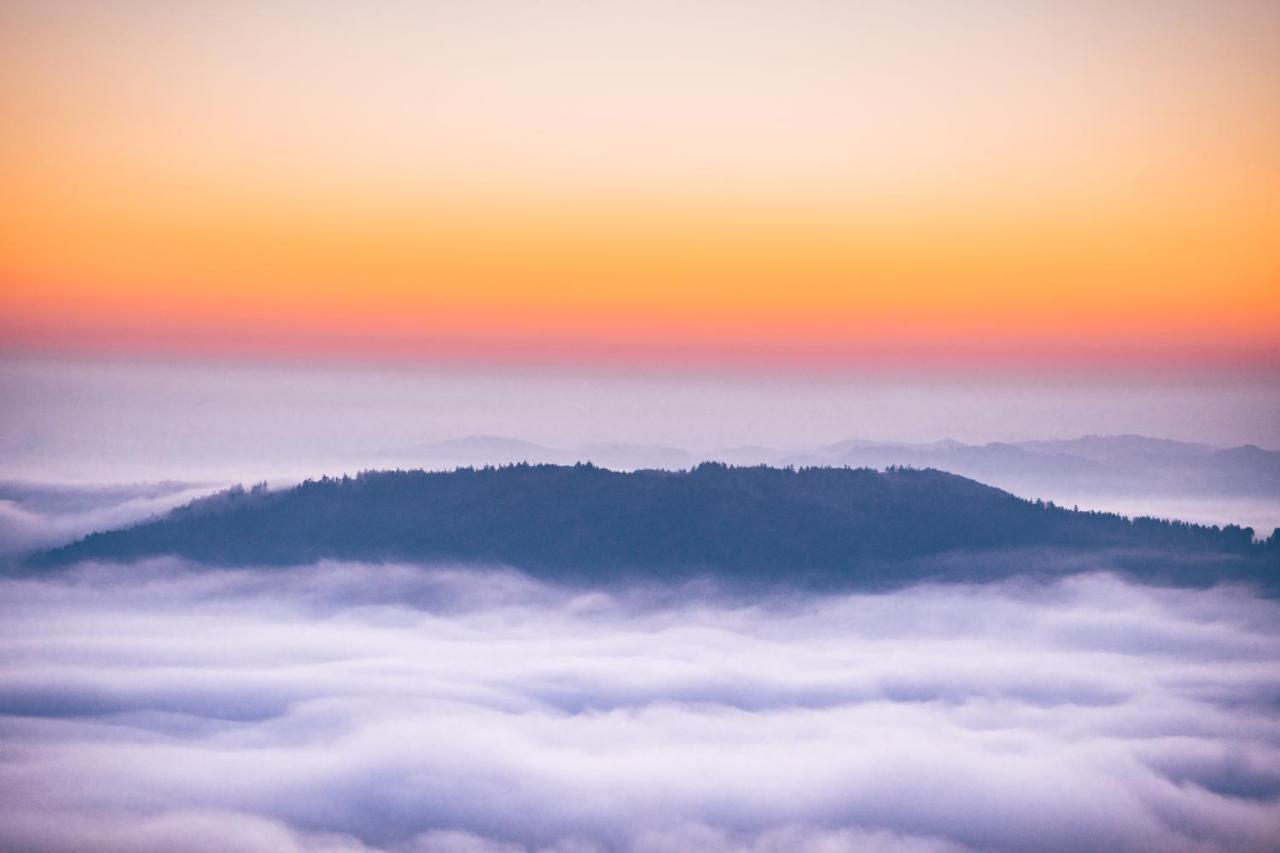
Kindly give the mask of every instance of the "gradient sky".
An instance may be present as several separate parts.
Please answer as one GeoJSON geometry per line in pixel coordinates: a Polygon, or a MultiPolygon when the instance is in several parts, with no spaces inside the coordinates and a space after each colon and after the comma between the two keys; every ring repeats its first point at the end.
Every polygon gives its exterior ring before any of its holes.
{"type": "Polygon", "coordinates": [[[13,351],[316,357],[743,363],[824,366],[964,363],[1105,367],[1137,363],[1277,368],[1280,348],[1280,4],[1272,2],[736,2],[358,3],[0,2],[0,346],[13,351]]]}

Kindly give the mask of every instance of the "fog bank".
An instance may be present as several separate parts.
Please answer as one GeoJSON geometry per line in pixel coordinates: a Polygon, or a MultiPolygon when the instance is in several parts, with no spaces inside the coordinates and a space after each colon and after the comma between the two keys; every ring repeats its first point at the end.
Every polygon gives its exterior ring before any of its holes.
{"type": "Polygon", "coordinates": [[[134,567],[85,566],[55,577],[0,581],[0,844],[10,850],[758,851],[1147,850],[1271,850],[1280,830],[1280,604],[1237,587],[1197,591],[1144,588],[1105,574],[987,586],[923,586],[891,593],[743,602],[699,588],[602,592],[563,591],[508,572],[337,564],[286,571],[197,571],[163,560],[134,567]]]}
{"type": "Polygon", "coordinates": [[[153,517],[214,491],[214,486],[169,481],[149,484],[83,485],[0,481],[0,565],[37,549],[60,545],[96,531],[113,529],[153,517]]]}

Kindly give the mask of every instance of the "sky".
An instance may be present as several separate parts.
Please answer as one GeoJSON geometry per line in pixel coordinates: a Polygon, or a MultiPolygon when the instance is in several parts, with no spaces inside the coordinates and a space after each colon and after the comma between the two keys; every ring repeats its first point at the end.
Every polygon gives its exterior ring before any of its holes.
{"type": "Polygon", "coordinates": [[[1108,374],[1115,370],[1275,375],[1280,351],[1280,6],[1269,2],[866,2],[599,2],[349,3],[2,2],[0,21],[0,347],[12,354],[449,363],[819,371],[894,370],[1108,374]]]}
{"type": "MultiPolygon", "coordinates": [[[[172,479],[218,483],[288,480],[400,464],[444,464],[450,461],[412,450],[427,444],[479,436],[519,439],[580,455],[594,445],[620,443],[646,448],[677,448],[697,458],[724,459],[726,451],[753,447],[796,452],[850,439],[925,443],[949,439],[970,443],[1067,438],[1090,434],[1143,434],[1226,447],[1250,443],[1280,449],[1280,396],[1271,382],[1083,378],[1045,383],[1032,378],[964,379],[870,374],[847,377],[553,369],[545,367],[445,367],[236,362],[23,358],[0,359],[0,459],[7,478],[72,483],[126,483],[172,479]]],[[[483,462],[512,461],[501,448],[483,462]]],[[[465,454],[452,464],[473,464],[476,454],[465,454]]]]}
{"type": "MultiPolygon", "coordinates": [[[[488,435],[538,442],[579,460],[625,443],[695,459],[804,451],[841,440],[995,442],[1124,433],[1280,449],[1280,4],[1269,0],[971,0],[662,0],[194,2],[187,0],[0,0],[0,568],[30,551],[150,517],[234,482],[272,484],[401,464],[444,464],[430,443],[488,435]]],[[[1125,579],[1108,556],[1018,552],[1024,574],[988,585],[928,584],[878,593],[736,595],[712,583],[559,588],[500,567],[337,563],[228,570],[162,558],[124,566],[83,562],[50,575],[0,571],[0,842],[7,849],[275,853],[968,853],[972,851],[1266,851],[1280,838],[1280,603],[1251,587],[1164,588],[1125,579]]],[[[1168,494],[1153,491],[1079,506],[1274,529],[1280,518],[1275,494],[1168,494]]]]}
{"type": "Polygon", "coordinates": [[[293,478],[375,464],[394,448],[477,435],[509,436],[567,449],[604,441],[673,446],[701,455],[745,444],[799,449],[848,439],[987,442],[1129,432],[1212,444],[1280,444],[1280,6],[1266,2],[822,2],[593,2],[351,3],[21,2],[0,0],[0,461],[9,479],[92,482],[293,478]]]}

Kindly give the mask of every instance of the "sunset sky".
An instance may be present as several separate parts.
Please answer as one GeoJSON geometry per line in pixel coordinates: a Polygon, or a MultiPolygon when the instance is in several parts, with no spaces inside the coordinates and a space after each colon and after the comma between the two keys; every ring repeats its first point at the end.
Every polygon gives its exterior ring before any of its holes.
{"type": "Polygon", "coordinates": [[[1280,4],[1180,2],[547,2],[358,3],[0,2],[0,346],[11,352],[417,360],[774,364],[822,367],[965,363],[1100,367],[1152,363],[1274,370],[1280,365],[1280,4]]]}

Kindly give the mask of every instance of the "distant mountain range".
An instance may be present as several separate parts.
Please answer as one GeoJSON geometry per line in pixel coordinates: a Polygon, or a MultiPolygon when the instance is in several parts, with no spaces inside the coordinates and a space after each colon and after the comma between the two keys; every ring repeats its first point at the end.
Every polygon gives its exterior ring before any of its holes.
{"type": "Polygon", "coordinates": [[[737,467],[707,463],[685,472],[618,472],[591,466],[518,465],[448,472],[386,471],[310,481],[283,491],[234,489],[194,502],[149,522],[90,536],[32,558],[29,567],[51,567],[87,559],[130,560],[168,554],[206,563],[233,566],[303,564],[326,558],[371,561],[439,561],[511,565],[541,576],[572,579],[688,577],[703,574],[747,580],[840,584],[890,583],[934,576],[973,579],[1027,572],[1110,567],[1181,582],[1206,583],[1226,576],[1266,580],[1277,572],[1280,537],[1255,545],[1250,529],[1210,527],[1073,510],[1025,500],[966,478],[936,470],[737,467]]]}
{"type": "Polygon", "coordinates": [[[705,461],[719,461],[737,465],[886,467],[907,466],[933,468],[965,476],[1027,496],[1053,496],[1061,500],[1115,496],[1220,497],[1280,500],[1280,453],[1251,445],[1229,448],[1133,435],[1113,435],[1060,440],[968,444],[949,440],[932,443],[900,443],[848,440],[801,452],[749,445],[698,454],[672,447],[615,443],[560,449],[515,439],[481,436],[422,444],[381,454],[386,461],[414,466],[450,468],[459,465],[507,464],[516,462],[566,464],[585,461],[620,470],[650,468],[681,470],[705,461]]]}
{"type": "Polygon", "coordinates": [[[787,460],[792,464],[827,464],[880,467],[887,465],[935,467],[1028,495],[1132,495],[1155,494],[1167,496],[1280,498],[1280,453],[1249,445],[1229,449],[1136,436],[1088,436],[1081,439],[969,445],[949,441],[933,445],[840,444],[826,447],[811,455],[803,455],[787,460]]]}

